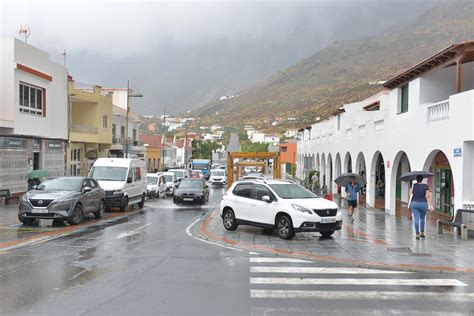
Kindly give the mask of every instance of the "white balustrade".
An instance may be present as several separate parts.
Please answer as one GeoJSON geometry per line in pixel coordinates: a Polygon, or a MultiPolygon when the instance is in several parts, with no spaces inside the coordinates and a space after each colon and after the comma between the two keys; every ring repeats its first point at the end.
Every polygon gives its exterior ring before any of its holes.
{"type": "Polygon", "coordinates": [[[449,119],[449,100],[445,100],[428,106],[427,111],[428,124],[434,123],[447,120],[449,119]]]}

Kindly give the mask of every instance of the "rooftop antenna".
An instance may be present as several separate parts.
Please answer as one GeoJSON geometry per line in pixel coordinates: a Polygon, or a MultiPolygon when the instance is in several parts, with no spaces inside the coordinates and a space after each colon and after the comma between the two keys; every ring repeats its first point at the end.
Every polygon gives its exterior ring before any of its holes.
{"type": "Polygon", "coordinates": [[[65,49],[61,50],[60,51],[60,55],[64,56],[63,57],[64,63],[64,67],[67,68],[67,50],[65,49]]]}
{"type": "Polygon", "coordinates": [[[25,43],[28,43],[28,39],[31,33],[30,27],[26,25],[20,25],[19,32],[20,39],[22,36],[25,43]]]}

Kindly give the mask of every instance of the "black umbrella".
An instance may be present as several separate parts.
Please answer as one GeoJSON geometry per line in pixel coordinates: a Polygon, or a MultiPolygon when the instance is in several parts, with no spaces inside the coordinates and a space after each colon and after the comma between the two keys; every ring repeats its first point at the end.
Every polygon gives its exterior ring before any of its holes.
{"type": "Polygon", "coordinates": [[[345,173],[341,175],[334,180],[335,183],[341,186],[345,186],[349,183],[351,182],[351,178],[355,178],[355,182],[361,187],[365,185],[366,184],[366,180],[360,175],[355,173],[345,173]]]}
{"type": "Polygon", "coordinates": [[[423,171],[414,171],[403,174],[400,178],[400,180],[403,181],[410,182],[416,180],[417,176],[421,175],[424,178],[434,177],[434,174],[429,172],[423,171]]]}

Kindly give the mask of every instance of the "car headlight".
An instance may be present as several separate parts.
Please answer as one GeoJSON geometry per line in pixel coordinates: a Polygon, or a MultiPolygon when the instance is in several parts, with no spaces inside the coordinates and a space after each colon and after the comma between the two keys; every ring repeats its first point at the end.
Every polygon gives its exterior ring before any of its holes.
{"type": "Polygon", "coordinates": [[[70,204],[74,203],[75,199],[65,199],[63,200],[56,200],[55,199],[54,204],[70,204]]]}
{"type": "Polygon", "coordinates": [[[121,194],[122,192],[122,190],[115,190],[112,192],[114,196],[116,194],[121,194]]]}
{"type": "Polygon", "coordinates": [[[314,213],[310,210],[306,208],[302,207],[298,205],[292,204],[292,206],[295,210],[300,212],[309,214],[313,214],[314,213]]]}

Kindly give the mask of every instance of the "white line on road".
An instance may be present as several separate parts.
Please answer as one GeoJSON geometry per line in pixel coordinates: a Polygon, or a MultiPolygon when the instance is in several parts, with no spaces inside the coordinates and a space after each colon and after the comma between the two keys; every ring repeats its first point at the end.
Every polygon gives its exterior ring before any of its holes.
{"type": "Polygon", "coordinates": [[[259,253],[250,251],[249,254],[250,255],[259,255],[259,253]]]}
{"type": "Polygon", "coordinates": [[[472,302],[474,299],[474,293],[457,293],[435,292],[408,292],[386,291],[314,291],[292,290],[251,290],[250,293],[251,298],[269,298],[292,299],[304,299],[341,300],[422,300],[420,299],[439,301],[451,301],[472,302]]]}
{"type": "Polygon", "coordinates": [[[310,261],[299,259],[285,258],[277,257],[250,257],[249,259],[251,263],[315,263],[312,261],[310,261]]]}
{"type": "Polygon", "coordinates": [[[201,218],[202,217],[198,217],[197,219],[186,228],[186,232],[188,236],[192,237],[192,232],[191,234],[190,230],[201,218]]]}
{"type": "Polygon", "coordinates": [[[404,271],[382,270],[373,269],[351,268],[338,268],[316,267],[250,267],[250,272],[253,273],[302,273],[325,274],[404,274],[411,273],[413,272],[404,271]]]}
{"type": "Polygon", "coordinates": [[[144,225],[136,228],[133,230],[126,232],[120,233],[117,237],[117,239],[122,239],[122,238],[131,236],[139,233],[139,231],[152,224],[153,223],[148,223],[144,225]]]}
{"type": "Polygon", "coordinates": [[[242,249],[232,247],[223,245],[213,242],[197,237],[193,237],[193,238],[202,242],[204,242],[212,245],[219,246],[223,248],[230,249],[230,250],[243,251],[242,249]]]}
{"type": "Polygon", "coordinates": [[[382,285],[405,286],[447,286],[451,287],[456,286],[467,286],[467,284],[455,279],[352,279],[348,278],[334,279],[319,279],[283,278],[250,278],[250,284],[274,284],[297,285],[382,285]]]}

